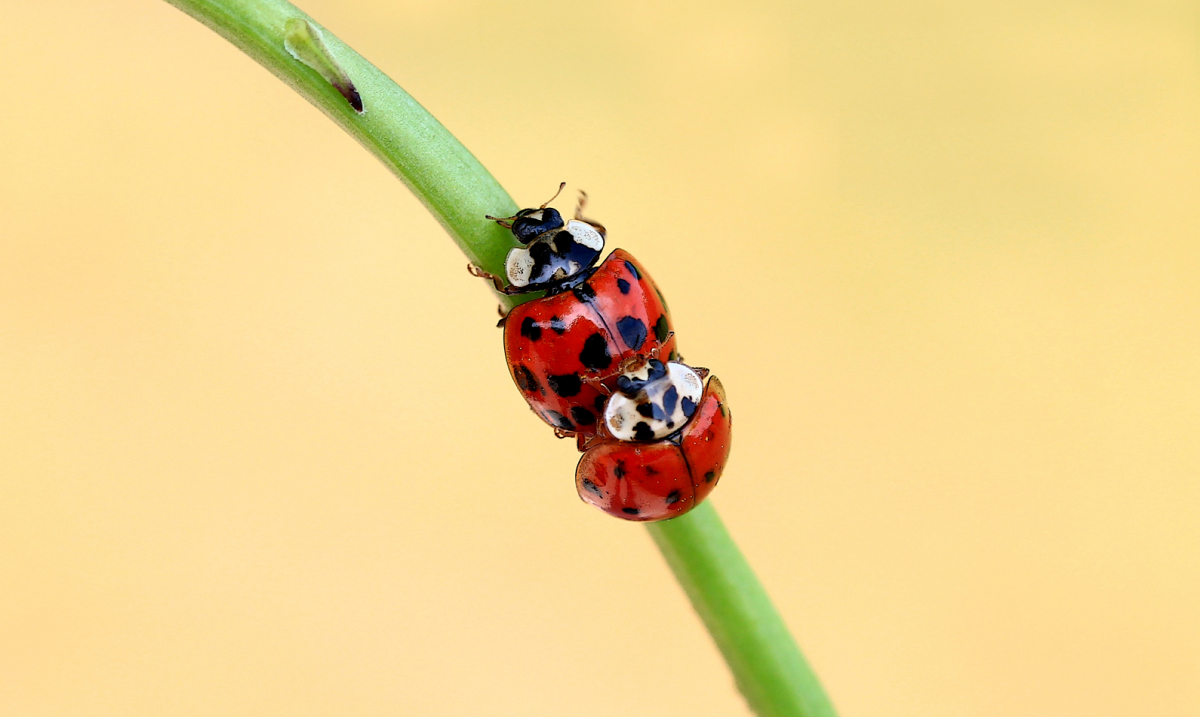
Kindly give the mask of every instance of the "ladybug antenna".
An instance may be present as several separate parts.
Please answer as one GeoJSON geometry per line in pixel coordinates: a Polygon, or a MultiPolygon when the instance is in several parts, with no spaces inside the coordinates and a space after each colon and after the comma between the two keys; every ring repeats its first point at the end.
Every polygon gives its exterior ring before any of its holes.
{"type": "Polygon", "coordinates": [[[539,207],[539,209],[543,209],[556,199],[557,197],[565,187],[566,183],[565,181],[560,183],[560,185],[558,189],[553,196],[539,207]]]}
{"type": "MultiPolygon", "coordinates": [[[[490,215],[485,215],[485,219],[496,222],[506,229],[511,229],[513,220],[520,216],[519,214],[508,217],[497,217],[490,215]]],[[[561,182],[559,187],[555,194],[548,200],[537,208],[543,209],[556,199],[566,185],[566,182],[561,182]]]]}

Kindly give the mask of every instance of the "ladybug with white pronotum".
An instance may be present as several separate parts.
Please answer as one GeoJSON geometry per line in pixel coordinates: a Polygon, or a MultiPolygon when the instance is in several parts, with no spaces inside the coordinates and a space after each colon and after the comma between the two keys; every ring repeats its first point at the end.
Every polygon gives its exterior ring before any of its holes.
{"type": "Polygon", "coordinates": [[[561,436],[576,436],[581,448],[596,432],[598,419],[622,365],[636,357],[650,355],[676,356],[670,316],[659,289],[635,258],[619,248],[597,266],[605,241],[605,227],[582,216],[586,195],[582,195],[573,220],[565,222],[558,211],[546,205],[525,209],[508,218],[487,217],[508,228],[522,245],[511,250],[505,260],[508,284],[473,267],[472,273],[492,279],[503,294],[514,295],[543,290],[546,295],[515,307],[503,319],[505,353],[512,378],[533,411],[561,436]]]}
{"type": "Polygon", "coordinates": [[[613,516],[629,520],[649,522],[673,518],[686,513],[704,500],[717,484],[727,460],[731,443],[731,416],[720,381],[706,369],[652,359],[637,361],[616,380],[616,391],[608,399],[598,433],[588,445],[577,467],[576,484],[580,498],[613,516]]]}

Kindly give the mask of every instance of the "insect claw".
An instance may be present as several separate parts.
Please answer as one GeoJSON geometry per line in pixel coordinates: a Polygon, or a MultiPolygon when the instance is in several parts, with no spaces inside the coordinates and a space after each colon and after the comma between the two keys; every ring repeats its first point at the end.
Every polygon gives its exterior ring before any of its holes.
{"type": "Polygon", "coordinates": [[[485,271],[472,263],[468,263],[467,267],[468,273],[475,277],[491,281],[498,292],[505,293],[509,293],[500,277],[485,271]]]}
{"type": "Polygon", "coordinates": [[[577,434],[577,447],[580,452],[585,452],[589,444],[596,439],[598,434],[595,434],[591,436],[586,436],[582,433],[577,434]]]}
{"type": "MultiPolygon", "coordinates": [[[[662,343],[654,346],[648,352],[648,358],[653,359],[658,359],[661,352],[665,345],[671,341],[675,334],[675,332],[671,331],[667,335],[662,343]]],[[[682,362],[681,358],[679,362],[682,362]]]]}
{"type": "Polygon", "coordinates": [[[608,377],[604,376],[582,376],[581,378],[582,382],[593,387],[602,394],[606,396],[611,396],[613,391],[603,382],[608,377]]]}

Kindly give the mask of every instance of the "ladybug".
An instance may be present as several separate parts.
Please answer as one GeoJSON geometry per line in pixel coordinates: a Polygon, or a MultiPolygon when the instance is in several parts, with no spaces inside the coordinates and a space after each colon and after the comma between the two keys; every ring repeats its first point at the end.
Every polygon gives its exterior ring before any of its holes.
{"type": "Polygon", "coordinates": [[[618,248],[596,267],[604,242],[604,227],[582,217],[586,195],[582,196],[573,221],[564,222],[558,211],[545,206],[523,210],[508,218],[487,217],[507,227],[524,246],[512,249],[506,259],[507,286],[497,286],[507,295],[542,290],[546,295],[515,307],[501,322],[504,332],[504,349],[511,376],[533,411],[562,437],[576,435],[581,449],[596,432],[598,420],[615,379],[630,360],[647,355],[675,355],[675,342],[668,311],[662,295],[643,267],[628,253],[618,248]]]}
{"type": "Polygon", "coordinates": [[[576,486],[581,499],[614,516],[627,520],[648,522],[674,518],[689,511],[705,499],[718,482],[728,457],[731,443],[731,416],[721,382],[706,369],[690,367],[676,361],[663,362],[654,357],[616,379],[616,392],[608,399],[599,431],[587,447],[577,467],[576,486]]]}
{"type": "MultiPolygon", "coordinates": [[[[507,227],[523,246],[512,249],[506,256],[505,271],[510,286],[497,286],[501,292],[510,295],[546,290],[550,293],[559,293],[580,283],[598,259],[605,243],[605,231],[603,226],[585,219],[581,213],[587,197],[582,192],[574,221],[565,224],[558,210],[546,207],[558,194],[539,207],[523,209],[511,218],[485,217],[507,227]]],[[[566,185],[560,183],[559,192],[566,185]]]]}

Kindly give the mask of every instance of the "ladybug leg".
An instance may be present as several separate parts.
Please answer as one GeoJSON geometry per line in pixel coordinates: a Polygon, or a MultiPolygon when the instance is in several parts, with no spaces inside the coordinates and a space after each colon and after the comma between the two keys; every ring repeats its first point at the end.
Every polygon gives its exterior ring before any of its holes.
{"type": "Polygon", "coordinates": [[[612,396],[612,389],[603,382],[607,377],[598,376],[585,376],[580,378],[584,383],[593,387],[604,396],[612,396]]]}
{"type": "MultiPolygon", "coordinates": [[[[490,280],[498,292],[507,293],[507,290],[501,278],[495,275],[489,273],[474,265],[469,263],[467,266],[468,273],[475,277],[490,280]]],[[[505,314],[501,313],[502,317],[505,314]]]]}
{"type": "Polygon", "coordinates": [[[602,443],[605,439],[601,436],[608,436],[607,431],[602,430],[589,436],[582,433],[577,435],[577,447],[580,452],[585,452],[594,444],[602,443]]]}
{"type": "Polygon", "coordinates": [[[576,220],[588,224],[597,230],[602,236],[606,236],[606,230],[604,226],[597,222],[584,217],[583,212],[588,201],[588,197],[585,191],[580,190],[580,194],[575,211],[574,216],[576,220]]]}
{"type": "MultiPolygon", "coordinates": [[[[670,342],[671,338],[675,335],[673,331],[667,334],[667,336],[663,343],[655,346],[649,351],[649,358],[658,358],[661,351],[665,344],[670,342]]],[[[675,361],[681,363],[686,363],[676,348],[673,350],[671,355],[667,357],[666,361],[675,361]]]]}
{"type": "Polygon", "coordinates": [[[558,427],[554,427],[554,433],[557,438],[562,439],[572,437],[582,438],[582,436],[576,432],[558,427]]]}

